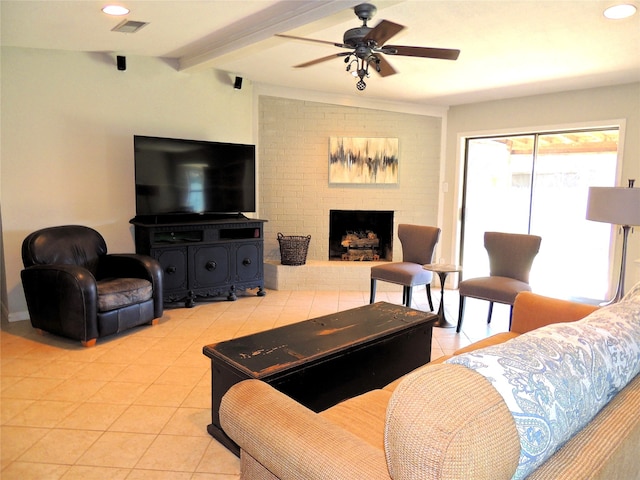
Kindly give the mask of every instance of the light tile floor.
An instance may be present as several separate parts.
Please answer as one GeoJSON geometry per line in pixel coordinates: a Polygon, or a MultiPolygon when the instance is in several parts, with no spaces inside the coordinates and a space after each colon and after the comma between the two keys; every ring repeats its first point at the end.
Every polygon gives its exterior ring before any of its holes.
{"type": "MultiPolygon", "coordinates": [[[[210,422],[210,362],[201,352],[204,345],[367,304],[369,292],[331,291],[305,292],[269,291],[265,297],[258,297],[252,292],[241,295],[236,303],[219,300],[198,304],[193,308],[167,308],[159,325],[138,327],[123,334],[100,339],[95,347],[86,349],[77,342],[47,334],[39,336],[26,321],[3,325],[0,334],[0,395],[1,479],[6,480],[79,479],[230,480],[239,478],[239,460],[209,435],[205,428],[210,422]]],[[[454,329],[434,329],[432,359],[484,337],[508,329],[508,306],[495,305],[492,325],[486,326],[487,303],[468,299],[463,332],[458,335],[454,329]]],[[[445,290],[445,302],[448,318],[454,323],[457,318],[458,292],[445,290]]],[[[379,293],[376,300],[401,304],[401,291],[379,293]]],[[[414,308],[428,310],[424,288],[414,292],[414,308]]],[[[440,294],[434,290],[433,299],[437,310],[440,294]]]]}

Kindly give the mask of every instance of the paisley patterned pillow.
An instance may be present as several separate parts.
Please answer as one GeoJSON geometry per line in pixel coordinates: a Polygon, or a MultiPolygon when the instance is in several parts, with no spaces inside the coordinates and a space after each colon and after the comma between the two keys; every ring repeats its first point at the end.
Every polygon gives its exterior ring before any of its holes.
{"type": "Polygon", "coordinates": [[[521,450],[519,464],[513,479],[523,479],[544,462],[569,439],[582,428],[622,389],[640,372],[640,283],[621,302],[598,310],[581,321],[549,325],[522,335],[507,342],[453,357],[445,362],[463,365],[486,377],[503,397],[514,418],[520,438],[521,450]]]}

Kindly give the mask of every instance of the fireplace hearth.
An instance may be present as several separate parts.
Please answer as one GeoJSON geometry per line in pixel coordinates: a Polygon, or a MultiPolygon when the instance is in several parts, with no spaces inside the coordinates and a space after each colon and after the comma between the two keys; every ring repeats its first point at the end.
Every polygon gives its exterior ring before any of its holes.
{"type": "Polygon", "coordinates": [[[393,211],[353,210],[330,210],[329,239],[329,260],[344,261],[392,261],[393,255],[393,211]]]}

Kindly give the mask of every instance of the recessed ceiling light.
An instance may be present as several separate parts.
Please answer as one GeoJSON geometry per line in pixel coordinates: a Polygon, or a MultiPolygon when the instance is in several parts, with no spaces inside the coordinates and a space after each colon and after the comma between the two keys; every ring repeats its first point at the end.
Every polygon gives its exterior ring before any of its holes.
{"type": "Polygon", "coordinates": [[[106,14],[110,15],[117,16],[127,15],[130,11],[130,10],[123,6],[119,5],[107,5],[102,8],[102,11],[106,14]]]}
{"type": "Polygon", "coordinates": [[[636,13],[637,9],[634,5],[630,4],[618,4],[620,5],[615,5],[608,8],[604,11],[604,16],[609,19],[622,19],[630,17],[636,13]]]}

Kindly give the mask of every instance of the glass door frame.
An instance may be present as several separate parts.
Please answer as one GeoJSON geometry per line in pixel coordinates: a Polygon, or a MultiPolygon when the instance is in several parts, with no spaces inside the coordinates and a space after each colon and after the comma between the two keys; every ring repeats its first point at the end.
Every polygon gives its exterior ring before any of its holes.
{"type": "MultiPolygon", "coordinates": [[[[616,161],[615,184],[622,185],[622,170],[626,130],[626,119],[613,119],[611,120],[581,122],[577,123],[515,128],[495,129],[479,131],[458,132],[456,142],[456,152],[454,204],[452,208],[454,230],[451,240],[451,249],[453,262],[462,264],[463,220],[464,195],[465,191],[467,154],[466,147],[468,139],[478,138],[520,136],[525,135],[597,130],[617,128],[619,132],[619,141],[616,161]]],[[[612,295],[615,289],[619,268],[621,246],[622,242],[617,233],[617,226],[612,225],[610,230],[609,267],[608,283],[609,287],[608,295],[612,295]]],[[[460,277],[456,276],[450,287],[456,288],[460,277]]]]}

